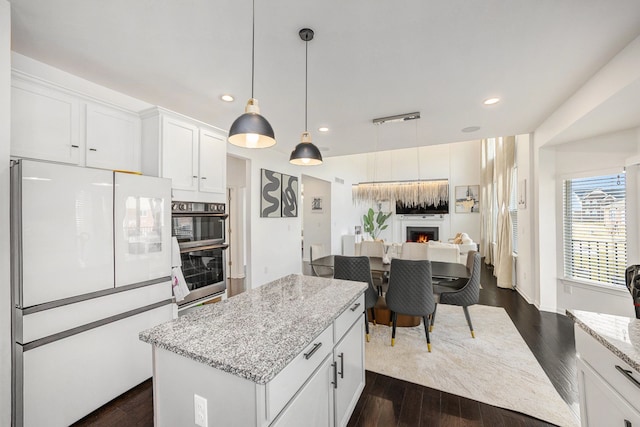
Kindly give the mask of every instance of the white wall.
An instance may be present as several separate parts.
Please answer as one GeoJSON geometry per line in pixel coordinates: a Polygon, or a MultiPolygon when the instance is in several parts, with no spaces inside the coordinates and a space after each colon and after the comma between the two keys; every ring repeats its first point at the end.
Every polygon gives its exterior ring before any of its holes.
{"type": "Polygon", "coordinates": [[[302,199],[302,207],[303,229],[304,236],[303,240],[304,246],[303,259],[309,261],[309,244],[319,244],[323,246],[327,255],[331,253],[331,236],[332,232],[331,227],[331,183],[303,174],[302,181],[304,188],[304,195],[302,199]],[[322,199],[322,212],[312,210],[312,199],[318,197],[322,199]]]}
{"type": "Polygon", "coordinates": [[[12,351],[11,326],[12,301],[9,283],[10,279],[9,214],[9,158],[10,136],[10,69],[11,65],[10,50],[10,4],[4,0],[0,0],[0,283],[4,284],[0,288],[0,425],[8,427],[11,423],[11,355],[12,351]]]}
{"type": "MultiPolygon", "coordinates": [[[[370,153],[329,158],[325,160],[329,172],[346,178],[344,185],[333,186],[333,199],[338,208],[333,211],[333,218],[343,218],[342,227],[334,231],[333,235],[353,234],[355,225],[362,225],[362,216],[371,206],[365,203],[351,207],[351,185],[360,182],[441,179],[448,179],[450,188],[450,213],[437,221],[441,230],[440,239],[445,241],[457,232],[466,232],[477,242],[480,237],[480,215],[476,213],[456,214],[453,199],[456,186],[480,184],[481,159],[480,140],[455,143],[370,153]]],[[[403,239],[401,221],[392,214],[388,229],[382,232],[380,237],[387,241],[401,243],[403,239]]],[[[338,253],[340,247],[339,241],[333,246],[334,253],[338,253]]]]}
{"type": "Polygon", "coordinates": [[[523,206],[519,205],[517,214],[518,216],[518,246],[516,264],[516,289],[529,303],[533,303],[536,298],[536,292],[533,279],[533,248],[532,229],[534,221],[532,217],[533,207],[533,198],[531,194],[531,189],[532,177],[530,164],[531,158],[531,146],[532,148],[530,134],[516,136],[516,159],[518,171],[518,182],[514,184],[517,185],[518,199],[524,197],[526,204],[523,206]],[[519,193],[524,184],[524,196],[519,193]]]}
{"type": "MultiPolygon", "coordinates": [[[[532,158],[534,209],[533,245],[534,249],[534,287],[536,291],[535,303],[542,310],[563,312],[568,307],[589,309],[597,306],[600,312],[620,313],[622,298],[627,298],[622,291],[601,293],[594,287],[567,285],[560,277],[563,262],[561,245],[562,217],[559,193],[561,187],[561,174],[593,172],[607,167],[624,165],[624,157],[628,156],[632,146],[637,147],[637,134],[613,127],[596,133],[606,135],[598,137],[583,137],[578,141],[574,139],[567,142],[566,135],[582,133],[581,126],[591,114],[602,106],[610,106],[607,101],[621,95],[640,80],[640,36],[628,45],[545,120],[534,132],[532,158]]],[[[616,117],[616,111],[605,111],[607,117],[616,117]]]]}
{"type": "Polygon", "coordinates": [[[300,239],[301,233],[301,215],[290,218],[260,218],[260,185],[262,168],[298,177],[299,186],[303,167],[291,165],[288,161],[288,156],[271,149],[245,149],[228,144],[228,153],[232,155],[250,160],[248,186],[247,209],[249,213],[247,232],[248,236],[247,261],[248,268],[246,283],[247,289],[255,288],[283,276],[294,273],[302,273],[302,263],[300,239]]]}

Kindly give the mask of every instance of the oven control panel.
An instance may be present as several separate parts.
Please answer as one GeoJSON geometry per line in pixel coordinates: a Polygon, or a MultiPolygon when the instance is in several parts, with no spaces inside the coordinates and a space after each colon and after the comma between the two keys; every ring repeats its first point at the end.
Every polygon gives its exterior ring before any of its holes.
{"type": "Polygon", "coordinates": [[[225,214],[226,208],[225,203],[209,203],[191,202],[187,202],[174,201],[172,204],[172,213],[187,213],[220,214],[225,214]]]}

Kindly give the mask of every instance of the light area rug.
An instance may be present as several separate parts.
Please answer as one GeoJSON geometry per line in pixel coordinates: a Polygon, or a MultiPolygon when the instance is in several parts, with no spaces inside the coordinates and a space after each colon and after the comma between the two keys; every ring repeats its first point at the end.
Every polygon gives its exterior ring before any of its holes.
{"type": "Polygon", "coordinates": [[[461,307],[438,305],[434,331],[430,333],[432,352],[428,353],[423,326],[397,328],[395,346],[391,348],[391,327],[384,325],[370,325],[371,339],[365,346],[365,365],[368,370],[503,408],[523,413],[560,426],[579,426],[579,421],[557,392],[503,308],[475,305],[469,308],[476,336],[472,338],[461,307]]]}

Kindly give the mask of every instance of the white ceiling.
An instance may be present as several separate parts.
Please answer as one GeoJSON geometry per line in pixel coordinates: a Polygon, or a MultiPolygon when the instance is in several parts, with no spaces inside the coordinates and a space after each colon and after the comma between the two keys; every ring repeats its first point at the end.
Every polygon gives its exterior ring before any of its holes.
{"type": "MultiPolygon", "coordinates": [[[[304,127],[304,43],[298,36],[298,29],[309,26],[317,33],[309,45],[309,131],[325,156],[443,143],[530,132],[618,52],[640,34],[640,0],[322,0],[256,0],[255,97],[260,101],[261,111],[274,127],[278,144],[275,149],[288,154],[299,141],[304,127]],[[373,118],[419,111],[421,120],[373,126],[373,118]],[[491,107],[481,105],[484,98],[499,96],[503,101],[491,107]],[[463,134],[462,127],[481,126],[479,131],[463,134]],[[323,124],[331,129],[324,135],[316,130],[323,124]]],[[[102,85],[226,129],[242,111],[251,92],[251,0],[11,0],[13,50],[102,85]],[[218,98],[225,93],[232,93],[237,101],[225,104],[218,98]]]]}

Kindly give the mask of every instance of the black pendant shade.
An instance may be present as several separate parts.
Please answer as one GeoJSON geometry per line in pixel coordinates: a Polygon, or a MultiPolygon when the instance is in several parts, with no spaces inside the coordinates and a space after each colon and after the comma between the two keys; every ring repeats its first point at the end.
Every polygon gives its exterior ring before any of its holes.
{"type": "Polygon", "coordinates": [[[301,165],[305,166],[318,165],[322,164],[323,160],[320,151],[311,141],[311,136],[307,129],[307,119],[308,99],[307,95],[308,91],[308,42],[314,38],[314,31],[308,28],[304,28],[299,31],[299,35],[302,40],[305,41],[305,130],[302,134],[301,141],[292,152],[290,158],[290,163],[296,165],[301,165]]]}
{"type": "Polygon", "coordinates": [[[292,152],[290,158],[290,163],[297,165],[317,165],[322,164],[323,160],[319,149],[313,144],[311,142],[310,134],[307,132],[303,132],[301,141],[292,152]]]}
{"type": "Polygon", "coordinates": [[[251,148],[265,148],[270,147],[276,144],[273,128],[265,118],[259,114],[259,110],[256,99],[251,98],[248,102],[245,112],[235,120],[231,126],[228,139],[231,144],[242,147],[251,148]]]}
{"type": "Polygon", "coordinates": [[[253,97],[255,68],[255,0],[252,0],[252,56],[251,97],[247,103],[244,114],[238,117],[233,123],[229,131],[228,142],[234,145],[247,148],[265,148],[270,147],[276,144],[274,132],[272,127],[264,117],[260,115],[258,101],[253,97]]]}

